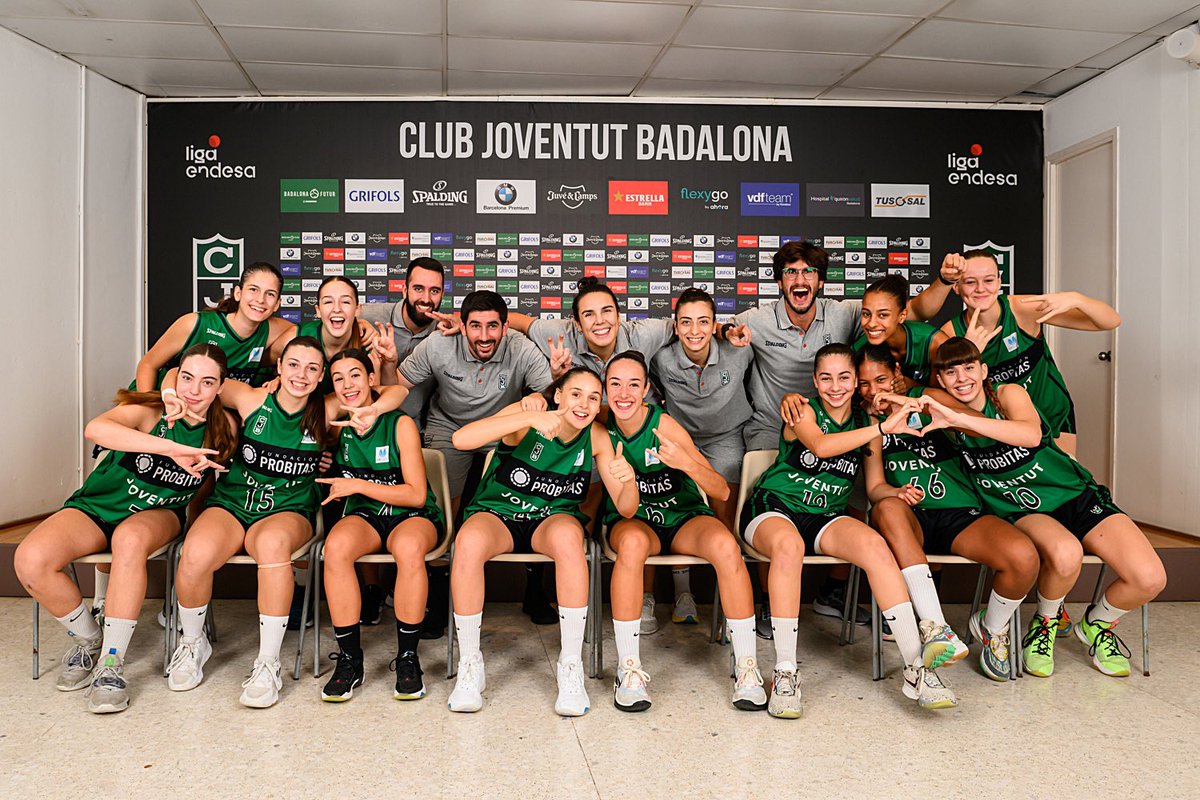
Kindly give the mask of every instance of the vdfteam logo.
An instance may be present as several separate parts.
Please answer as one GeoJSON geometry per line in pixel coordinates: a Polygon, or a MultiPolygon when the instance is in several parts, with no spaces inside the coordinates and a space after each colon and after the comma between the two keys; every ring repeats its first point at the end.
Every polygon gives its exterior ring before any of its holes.
{"type": "Polygon", "coordinates": [[[668,181],[609,181],[609,215],[668,215],[668,181]]]}
{"type": "Polygon", "coordinates": [[[740,212],[742,216],[785,216],[798,217],[800,212],[799,193],[799,183],[774,183],[744,182],[741,185],[740,212]]]}
{"type": "Polygon", "coordinates": [[[214,308],[226,294],[230,292],[240,276],[243,268],[244,238],[232,239],[216,234],[206,239],[193,238],[193,309],[214,308]]]}
{"type": "Polygon", "coordinates": [[[207,142],[208,148],[188,144],[185,149],[185,158],[188,163],[184,170],[187,178],[234,179],[256,179],[256,165],[232,165],[223,163],[220,158],[219,151],[221,140],[217,134],[209,135],[207,142]]]}
{"type": "Polygon", "coordinates": [[[929,218],[930,214],[929,184],[871,184],[872,208],[871,217],[929,218]]]}

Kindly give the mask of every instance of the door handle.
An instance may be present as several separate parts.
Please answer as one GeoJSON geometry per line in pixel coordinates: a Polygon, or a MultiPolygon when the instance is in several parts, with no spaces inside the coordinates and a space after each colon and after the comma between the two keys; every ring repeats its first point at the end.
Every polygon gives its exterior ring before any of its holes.
{"type": "Polygon", "coordinates": [[[1103,362],[1112,362],[1112,351],[1103,351],[1098,354],[1098,359],[1103,362]]]}

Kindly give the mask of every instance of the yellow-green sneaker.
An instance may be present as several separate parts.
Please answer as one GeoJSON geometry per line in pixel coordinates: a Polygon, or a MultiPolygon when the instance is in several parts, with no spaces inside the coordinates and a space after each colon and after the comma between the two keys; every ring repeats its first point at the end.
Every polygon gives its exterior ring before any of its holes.
{"type": "Polygon", "coordinates": [[[1025,671],[1037,677],[1049,677],[1054,669],[1053,652],[1057,622],[1053,619],[1034,614],[1030,622],[1029,628],[1022,642],[1022,657],[1025,671]]]}
{"type": "Polygon", "coordinates": [[[1100,621],[1092,622],[1087,618],[1093,607],[1089,606],[1086,612],[1076,624],[1075,628],[1077,637],[1085,644],[1089,646],[1089,653],[1092,657],[1093,665],[1104,674],[1116,677],[1126,677],[1130,675],[1129,650],[1113,630],[1117,623],[1100,621]]]}

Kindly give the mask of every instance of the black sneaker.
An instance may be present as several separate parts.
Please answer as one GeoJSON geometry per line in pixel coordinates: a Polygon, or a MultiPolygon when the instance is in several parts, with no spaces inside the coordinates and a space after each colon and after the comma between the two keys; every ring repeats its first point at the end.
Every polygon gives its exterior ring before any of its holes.
{"type": "Polygon", "coordinates": [[[364,684],[364,673],[363,658],[361,654],[357,656],[344,652],[330,653],[329,658],[335,661],[335,668],[331,678],[322,690],[322,700],[329,702],[345,702],[352,698],[354,689],[364,684]]]}
{"type": "Polygon", "coordinates": [[[534,581],[531,576],[527,576],[527,582],[522,609],[523,613],[529,616],[535,625],[551,625],[559,622],[559,615],[556,609],[549,603],[544,590],[540,583],[534,581]]]}
{"type": "Polygon", "coordinates": [[[423,673],[417,655],[413,653],[402,658],[393,659],[388,668],[396,672],[396,677],[394,698],[398,700],[416,700],[425,696],[426,691],[422,678],[423,673]]]}
{"type": "MultiPolygon", "coordinates": [[[[287,630],[296,631],[300,629],[300,621],[302,616],[305,587],[296,584],[293,588],[293,592],[288,621],[287,626],[287,630]]],[[[313,625],[312,602],[310,599],[310,604],[309,613],[305,627],[310,629],[313,625]]]]}
{"type": "Polygon", "coordinates": [[[362,625],[374,626],[379,624],[382,618],[385,595],[381,586],[370,584],[364,587],[362,595],[360,621],[362,625]]]}
{"type": "Polygon", "coordinates": [[[773,640],[773,632],[770,608],[769,603],[765,601],[760,605],[756,615],[756,633],[759,638],[766,640],[773,640]]]}
{"type": "MultiPolygon", "coordinates": [[[[815,613],[829,617],[843,618],[846,603],[847,583],[843,582],[823,586],[814,599],[813,606],[815,613]]],[[[861,607],[856,607],[855,622],[859,625],[868,625],[870,621],[870,613],[861,607]]]]}

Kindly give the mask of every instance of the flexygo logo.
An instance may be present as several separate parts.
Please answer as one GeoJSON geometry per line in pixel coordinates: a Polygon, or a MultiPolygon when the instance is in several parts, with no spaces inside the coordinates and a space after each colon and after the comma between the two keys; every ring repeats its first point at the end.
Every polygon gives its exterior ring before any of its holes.
{"type": "Polygon", "coordinates": [[[185,157],[186,161],[185,174],[189,179],[198,178],[221,179],[256,179],[256,165],[223,164],[219,150],[222,141],[218,135],[212,133],[207,140],[207,146],[187,145],[185,149],[185,157]]]}
{"type": "Polygon", "coordinates": [[[244,238],[232,239],[216,234],[206,239],[193,238],[192,244],[193,256],[193,311],[215,307],[225,295],[230,292],[242,273],[243,265],[244,238]]]}

